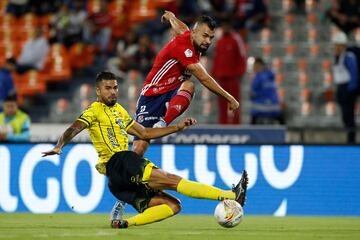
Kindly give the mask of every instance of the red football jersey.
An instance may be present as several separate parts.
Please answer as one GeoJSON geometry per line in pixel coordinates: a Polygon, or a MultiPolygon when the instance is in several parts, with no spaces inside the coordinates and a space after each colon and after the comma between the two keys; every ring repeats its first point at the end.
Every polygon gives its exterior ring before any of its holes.
{"type": "Polygon", "coordinates": [[[186,32],[176,37],[161,49],[154,62],[153,66],[144,83],[141,95],[149,96],[161,94],[168,92],[175,89],[181,85],[181,82],[191,77],[190,73],[186,71],[186,67],[190,64],[199,63],[201,52],[196,51],[191,41],[190,31],[186,31],[186,32]]]}

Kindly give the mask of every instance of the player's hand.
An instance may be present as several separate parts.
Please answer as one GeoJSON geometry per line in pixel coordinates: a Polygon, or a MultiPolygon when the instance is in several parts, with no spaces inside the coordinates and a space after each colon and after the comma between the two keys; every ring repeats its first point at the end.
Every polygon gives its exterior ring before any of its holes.
{"type": "Polygon", "coordinates": [[[61,148],[59,147],[55,147],[55,148],[49,151],[43,152],[41,153],[43,154],[42,157],[48,156],[49,155],[53,155],[57,154],[57,155],[61,154],[61,148]]]}
{"type": "Polygon", "coordinates": [[[233,111],[237,110],[240,106],[239,102],[237,100],[233,99],[229,102],[229,108],[232,112],[233,111]]]}
{"type": "Polygon", "coordinates": [[[183,130],[187,128],[192,125],[195,125],[197,122],[197,120],[193,118],[186,118],[182,120],[181,123],[180,123],[177,125],[179,129],[179,130],[183,130]]]}
{"type": "Polygon", "coordinates": [[[170,20],[170,19],[175,17],[174,13],[173,13],[169,11],[165,10],[165,12],[162,16],[161,18],[161,22],[165,22],[170,20]]]}

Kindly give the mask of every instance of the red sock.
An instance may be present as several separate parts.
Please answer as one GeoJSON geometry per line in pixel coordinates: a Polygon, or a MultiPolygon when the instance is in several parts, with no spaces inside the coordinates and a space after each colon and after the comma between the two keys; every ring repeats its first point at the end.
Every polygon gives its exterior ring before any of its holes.
{"type": "Polygon", "coordinates": [[[180,90],[171,100],[164,118],[163,118],[167,125],[171,123],[174,119],[180,115],[187,109],[190,104],[191,99],[192,95],[189,91],[185,90],[180,90]]]}

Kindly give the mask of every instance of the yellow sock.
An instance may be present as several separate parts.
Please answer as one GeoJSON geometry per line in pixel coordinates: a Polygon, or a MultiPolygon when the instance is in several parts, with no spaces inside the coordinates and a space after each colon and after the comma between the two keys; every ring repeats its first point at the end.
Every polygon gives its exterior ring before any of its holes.
{"type": "Polygon", "coordinates": [[[235,199],[235,193],[230,190],[224,190],[208,185],[184,179],[182,179],[179,183],[177,187],[177,192],[193,198],[199,198],[216,200],[231,199],[235,199]]]}
{"type": "Polygon", "coordinates": [[[174,213],[172,209],[166,204],[163,204],[148,208],[142,213],[136,215],[128,219],[127,218],[128,224],[129,226],[136,225],[142,225],[151,223],[163,220],[164,219],[168,218],[174,215],[174,213]]]}

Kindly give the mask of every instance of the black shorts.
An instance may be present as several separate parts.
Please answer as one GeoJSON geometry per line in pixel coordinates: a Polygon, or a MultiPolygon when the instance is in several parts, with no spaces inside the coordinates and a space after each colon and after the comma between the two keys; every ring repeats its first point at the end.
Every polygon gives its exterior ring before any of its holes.
{"type": "Polygon", "coordinates": [[[135,153],[131,151],[123,151],[115,154],[111,157],[106,166],[106,171],[108,179],[108,186],[113,195],[118,199],[130,204],[139,212],[143,212],[147,208],[150,201],[159,191],[150,188],[142,181],[145,169],[148,164],[153,164],[148,160],[139,156],[135,153]]]}

